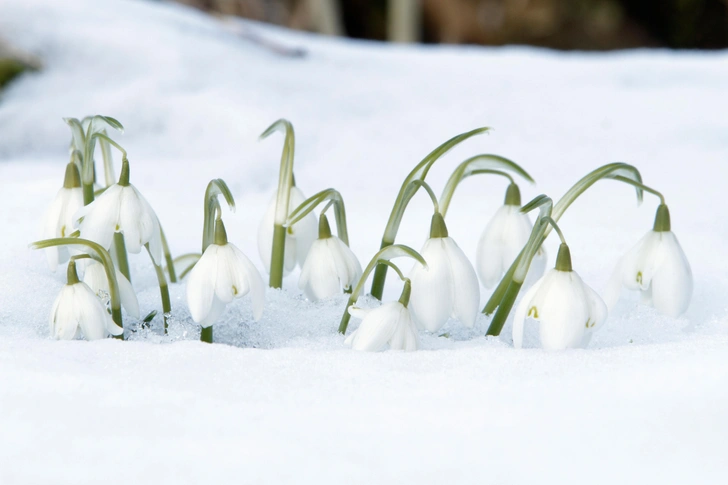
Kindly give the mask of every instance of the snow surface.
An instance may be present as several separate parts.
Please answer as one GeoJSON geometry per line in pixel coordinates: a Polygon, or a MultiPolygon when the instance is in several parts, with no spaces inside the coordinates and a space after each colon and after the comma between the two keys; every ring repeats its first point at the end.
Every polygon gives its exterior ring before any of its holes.
{"type": "MultiPolygon", "coordinates": [[[[1,0],[0,31],[16,45],[44,58],[45,70],[24,76],[4,92],[0,110],[0,222],[4,228],[0,250],[0,484],[252,483],[723,483],[728,475],[724,454],[728,423],[728,293],[726,246],[728,223],[719,211],[728,174],[728,54],[640,51],[606,54],[559,53],[525,48],[407,47],[329,39],[241,21],[234,26],[308,52],[303,58],[283,58],[240,37],[220,21],[176,5],[136,1],[1,0]],[[269,291],[265,317],[254,324],[247,298],[232,303],[215,332],[220,345],[202,345],[185,306],[183,285],[172,286],[173,317],[168,338],[157,328],[135,332],[130,341],[58,342],[48,339],[47,315],[64,279],[63,270],[50,275],[43,254],[26,248],[39,234],[40,217],[62,181],[70,132],[60,118],[99,113],[114,116],[128,128],[116,138],[129,150],[133,181],[157,210],[176,254],[199,250],[204,187],[211,178],[224,177],[236,197],[238,212],[225,215],[229,237],[262,268],[255,247],[257,224],[276,185],[282,136],[257,142],[258,135],[274,120],[285,116],[297,128],[296,178],[307,195],[330,186],[346,197],[352,247],[364,264],[375,251],[402,177],[433,148],[453,135],[487,124],[494,132],[463,143],[434,166],[428,179],[438,191],[457,162],[477,153],[497,153],[521,163],[538,180],[538,186],[521,185],[525,200],[542,192],[558,197],[584,173],[607,162],[624,161],[638,165],[646,182],[666,193],[675,230],[692,264],[696,288],[690,310],[679,320],[660,316],[627,293],[588,349],[556,353],[513,349],[507,331],[502,338],[484,338],[484,316],[472,332],[450,323],[451,338],[423,336],[423,351],[364,354],[347,350],[336,330],[345,298],[310,304],[297,289],[297,273],[286,278],[284,291],[269,291]]],[[[594,187],[561,219],[577,270],[588,284],[601,291],[617,259],[651,227],[656,200],[650,196],[637,208],[632,190],[609,180],[594,187]]],[[[448,213],[449,232],[471,258],[484,225],[502,201],[504,182],[476,177],[463,183],[448,213]]],[[[398,241],[419,248],[426,237],[431,208],[424,194],[417,194],[403,224],[398,241]]],[[[132,257],[132,272],[143,315],[160,306],[154,275],[145,257],[132,257]]],[[[400,286],[390,277],[385,297],[396,298],[400,286]]],[[[556,242],[546,244],[553,259],[556,242]]]]}

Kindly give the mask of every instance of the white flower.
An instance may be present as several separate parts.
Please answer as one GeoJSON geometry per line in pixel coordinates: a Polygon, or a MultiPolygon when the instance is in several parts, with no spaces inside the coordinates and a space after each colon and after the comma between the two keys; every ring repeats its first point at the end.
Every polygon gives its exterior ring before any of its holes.
{"type": "Polygon", "coordinates": [[[50,317],[50,329],[51,337],[58,339],[68,340],[76,338],[82,334],[88,340],[94,340],[103,338],[110,334],[119,336],[123,331],[112,320],[103,303],[84,282],[64,285],[53,305],[50,317]]]}
{"type": "MultiPolygon", "coordinates": [[[[95,294],[104,293],[108,295],[110,291],[106,271],[104,265],[91,259],[86,265],[83,280],[95,294]]],[[[126,278],[123,274],[116,270],[116,276],[118,284],[121,303],[127,313],[135,318],[140,318],[139,304],[131,283],[126,278]]]]}
{"type": "MultiPolygon", "coordinates": [[[[55,198],[45,213],[42,231],[42,239],[68,237],[74,230],[74,214],[83,207],[83,192],[81,186],[79,172],[74,162],[67,164],[64,186],[57,193],[55,198]]],[[[69,250],[63,246],[46,248],[45,250],[50,270],[55,271],[59,263],[63,263],[69,259],[69,250]]]]}
{"type": "MultiPolygon", "coordinates": [[[[295,267],[297,263],[303,266],[310,248],[317,237],[317,221],[314,213],[310,213],[292,226],[286,229],[285,246],[284,275],[290,273],[295,267]]],[[[277,198],[275,193],[259,226],[258,235],[258,248],[260,256],[267,272],[270,272],[270,266],[275,218],[276,202],[277,198]]],[[[292,213],[306,198],[297,186],[291,186],[288,213],[292,213]]]]}
{"type": "Polygon", "coordinates": [[[632,290],[641,290],[644,301],[652,304],[658,312],[673,317],[683,314],[688,309],[693,289],[693,281],[691,269],[686,257],[674,233],[670,231],[657,231],[651,230],[628,253],[624,255],[616,267],[607,289],[607,301],[610,307],[614,306],[619,298],[622,286],[632,290]]]}
{"type": "MultiPolygon", "coordinates": [[[[484,287],[491,288],[495,286],[509,268],[526,244],[531,233],[532,226],[527,214],[522,213],[518,205],[502,205],[483,231],[477,247],[476,264],[478,275],[484,287]]],[[[529,269],[524,286],[528,286],[543,275],[545,269],[547,257],[544,249],[540,248],[533,260],[529,269]]]]}
{"type": "Polygon", "coordinates": [[[479,310],[480,287],[475,271],[466,256],[452,238],[448,237],[441,215],[437,212],[433,218],[433,229],[440,223],[442,232],[437,237],[437,230],[431,230],[431,236],[425,243],[420,252],[427,263],[428,269],[418,264],[414,266],[409,276],[412,283],[411,308],[416,322],[430,332],[437,332],[451,316],[458,319],[466,326],[473,327],[479,310]]]}
{"type": "Polygon", "coordinates": [[[568,271],[555,269],[549,271],[526,292],[518,306],[514,317],[513,334],[514,346],[518,348],[522,347],[525,318],[531,318],[539,322],[540,341],[543,348],[549,350],[559,350],[585,347],[590,340],[593,332],[600,327],[607,317],[607,307],[599,295],[581,280],[578,274],[570,269],[570,258],[568,271]]]}
{"type": "Polygon", "coordinates": [[[417,330],[407,307],[399,301],[395,302],[388,302],[374,309],[362,309],[351,306],[348,310],[353,317],[363,319],[357,330],[351,333],[345,341],[346,345],[351,345],[354,350],[367,351],[381,351],[389,344],[389,349],[398,350],[413,351],[419,348],[419,340],[417,330]]]}
{"type": "Polygon", "coordinates": [[[249,259],[233,244],[227,242],[226,238],[221,240],[218,233],[223,224],[218,220],[216,224],[216,243],[209,245],[200,259],[191,271],[189,275],[186,292],[189,309],[193,320],[205,328],[211,326],[224,311],[226,304],[230,303],[234,298],[239,298],[250,292],[254,317],[257,321],[261,317],[265,301],[265,285],[258,271],[249,259]]]}
{"type": "Polygon", "coordinates": [[[132,184],[128,184],[128,162],[124,159],[120,182],[109,187],[93,202],[80,210],[76,215],[76,219],[81,219],[79,226],[81,237],[98,243],[106,249],[111,248],[114,233],[119,232],[123,234],[126,248],[128,252],[138,254],[144,245],[148,243],[151,255],[156,265],[161,263],[161,255],[162,251],[160,227],[157,216],[147,201],[132,184]]]}
{"type": "Polygon", "coordinates": [[[348,246],[336,236],[332,236],[328,221],[325,215],[321,215],[319,222],[319,237],[312,245],[304,262],[299,279],[299,288],[304,290],[310,300],[318,300],[331,297],[340,293],[342,288],[351,290],[358,281],[362,274],[362,268],[357,258],[348,246]]]}

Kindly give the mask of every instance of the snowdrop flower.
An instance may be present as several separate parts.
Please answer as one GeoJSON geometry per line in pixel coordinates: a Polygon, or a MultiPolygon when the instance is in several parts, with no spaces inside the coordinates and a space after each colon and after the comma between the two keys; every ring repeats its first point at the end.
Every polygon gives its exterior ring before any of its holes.
{"type": "Polygon", "coordinates": [[[249,259],[233,244],[228,242],[226,233],[222,220],[216,219],[214,243],[209,245],[189,274],[186,292],[188,305],[192,318],[204,328],[210,327],[222,313],[228,303],[249,293],[251,297],[254,317],[257,321],[261,317],[265,301],[265,285],[258,271],[249,259]]]}
{"type": "Polygon", "coordinates": [[[68,284],[64,285],[52,308],[50,316],[50,333],[52,338],[67,340],[73,339],[82,335],[88,340],[94,340],[103,338],[110,334],[119,335],[124,331],[114,323],[101,300],[96,295],[85,283],[79,281],[76,270],[75,262],[71,261],[68,266],[68,284]]]}
{"type": "Polygon", "coordinates": [[[344,342],[349,345],[355,350],[364,351],[382,351],[388,344],[390,349],[397,350],[413,351],[419,349],[419,340],[417,330],[409,311],[408,306],[411,290],[411,281],[407,279],[400,299],[396,302],[388,302],[374,309],[363,309],[352,306],[348,308],[349,313],[354,317],[362,320],[358,329],[350,334],[344,342]]]}
{"type": "Polygon", "coordinates": [[[693,281],[691,269],[685,254],[671,229],[669,211],[667,205],[661,204],[658,208],[654,226],[627,254],[623,256],[614,271],[607,290],[607,300],[610,307],[614,306],[619,298],[622,286],[632,290],[641,291],[644,303],[652,304],[657,311],[667,316],[676,317],[684,313],[689,306],[693,289],[693,281]]]}
{"type": "Polygon", "coordinates": [[[318,300],[331,297],[339,293],[343,289],[350,291],[361,276],[362,268],[357,258],[348,246],[336,236],[332,236],[330,227],[327,217],[322,214],[319,219],[319,237],[312,245],[304,262],[299,280],[299,288],[304,290],[309,300],[318,300]]]}
{"type": "MultiPolygon", "coordinates": [[[[285,247],[284,275],[290,273],[295,267],[297,263],[302,266],[311,247],[316,239],[317,231],[317,223],[315,214],[311,213],[286,230],[285,247]]],[[[274,230],[277,195],[275,193],[259,226],[258,237],[258,250],[267,272],[270,272],[271,252],[274,230]]],[[[307,199],[298,187],[292,186],[290,190],[290,194],[288,216],[307,199]]]]}
{"type": "Polygon", "coordinates": [[[449,237],[443,217],[438,211],[434,213],[432,220],[430,237],[425,243],[420,253],[427,262],[429,269],[416,264],[410,273],[413,289],[411,301],[413,314],[416,322],[430,332],[437,332],[451,316],[458,319],[466,326],[473,327],[478,313],[480,290],[476,273],[468,259],[453,239],[449,237]]]}
{"type": "MultiPolygon", "coordinates": [[[[484,287],[491,288],[497,284],[514,261],[526,244],[532,231],[532,225],[527,214],[521,212],[521,203],[520,190],[516,184],[511,183],[507,190],[504,205],[500,207],[485,228],[478,243],[476,257],[476,267],[479,278],[484,287]]],[[[541,247],[532,262],[525,281],[524,285],[528,286],[543,275],[547,259],[545,250],[541,247]]]]}
{"type": "Polygon", "coordinates": [[[555,268],[549,271],[526,292],[516,310],[513,326],[513,339],[515,348],[522,348],[525,318],[531,318],[539,323],[540,342],[545,350],[559,350],[585,347],[590,340],[593,332],[600,327],[607,317],[607,307],[599,295],[581,280],[578,274],[572,268],[569,247],[563,242],[560,247],[555,268]]]}
{"type": "Polygon", "coordinates": [[[129,162],[124,158],[119,182],[109,187],[92,203],[84,207],[76,214],[75,219],[80,220],[79,227],[82,238],[89,239],[108,249],[112,246],[114,232],[123,233],[125,246],[128,251],[135,254],[139,253],[144,245],[148,243],[150,253],[155,264],[160,265],[162,249],[160,227],[157,217],[150,205],[137,189],[129,181],[129,162]]]}
{"type": "MultiPolygon", "coordinates": [[[[102,264],[91,259],[86,265],[82,281],[96,294],[109,294],[109,286],[105,268],[102,264]]],[[[135,318],[140,318],[140,314],[138,301],[132,286],[128,279],[120,272],[116,269],[116,276],[118,284],[121,303],[124,308],[129,314],[135,318]]]]}
{"type": "MultiPolygon", "coordinates": [[[[74,224],[74,214],[83,207],[83,192],[78,168],[74,162],[70,162],[66,167],[65,177],[63,186],[58,192],[54,200],[46,212],[43,223],[42,238],[47,239],[62,237],[68,237],[73,230],[74,224]]],[[[65,247],[51,247],[45,249],[49,267],[54,272],[59,264],[69,260],[69,250],[65,247]]]]}

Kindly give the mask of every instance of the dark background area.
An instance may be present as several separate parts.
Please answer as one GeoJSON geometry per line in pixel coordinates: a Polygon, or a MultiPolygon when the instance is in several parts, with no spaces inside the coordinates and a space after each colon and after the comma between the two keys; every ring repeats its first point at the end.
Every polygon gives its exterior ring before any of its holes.
{"type": "MultiPolygon", "coordinates": [[[[728,0],[419,0],[416,15],[416,40],[429,43],[500,45],[512,44],[533,45],[568,50],[604,50],[643,47],[658,47],[700,49],[728,48],[728,0]]],[[[402,0],[175,0],[207,11],[239,16],[305,30],[322,31],[319,13],[321,3],[332,3],[339,28],[331,33],[357,38],[389,40],[387,21],[392,3],[402,0]]]]}

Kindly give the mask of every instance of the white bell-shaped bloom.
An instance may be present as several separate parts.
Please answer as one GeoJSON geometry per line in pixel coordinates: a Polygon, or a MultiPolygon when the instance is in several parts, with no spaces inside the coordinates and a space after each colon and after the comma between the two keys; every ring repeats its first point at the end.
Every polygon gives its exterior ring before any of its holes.
{"type": "Polygon", "coordinates": [[[408,309],[408,305],[411,294],[411,282],[406,279],[400,301],[385,303],[375,309],[363,309],[352,306],[348,308],[349,313],[354,317],[362,320],[358,328],[347,337],[344,344],[351,345],[354,350],[367,351],[379,351],[385,349],[388,345],[391,350],[398,350],[413,351],[419,348],[419,338],[416,326],[408,309]]]}
{"type": "Polygon", "coordinates": [[[157,216],[147,201],[135,187],[128,182],[129,178],[128,161],[123,160],[120,182],[109,187],[97,198],[90,204],[84,207],[76,214],[75,219],[80,219],[79,226],[81,237],[96,242],[108,250],[112,246],[114,232],[123,233],[126,250],[137,255],[148,242],[151,256],[156,264],[161,264],[162,247],[160,227],[157,216]]]}
{"type": "Polygon", "coordinates": [[[342,289],[352,289],[362,275],[362,269],[360,263],[355,255],[347,245],[340,239],[332,235],[326,215],[322,215],[319,220],[319,237],[312,245],[304,262],[299,279],[299,288],[303,290],[310,300],[318,300],[328,298],[340,293],[342,289]]]}
{"type": "MultiPolygon", "coordinates": [[[[525,293],[516,310],[513,325],[513,339],[515,348],[521,348],[523,343],[525,318],[530,318],[538,322],[541,346],[547,350],[562,350],[568,348],[581,348],[587,345],[594,331],[602,325],[607,316],[607,308],[601,297],[582,280],[576,272],[572,270],[569,256],[568,267],[550,270],[525,293]]],[[[561,252],[565,251],[568,257],[568,246],[562,244],[557,261],[557,268],[563,257],[561,252]]]]}
{"type": "Polygon", "coordinates": [[[186,291],[188,305],[192,319],[203,327],[209,327],[216,321],[233,298],[239,298],[250,293],[254,317],[258,321],[262,315],[265,302],[265,285],[260,274],[251,261],[233,244],[228,242],[222,222],[219,218],[216,222],[215,243],[209,245],[189,274],[186,291]]]}
{"type": "Polygon", "coordinates": [[[689,306],[693,289],[693,281],[691,269],[685,254],[673,232],[669,230],[669,218],[666,230],[651,230],[626,254],[621,258],[610,280],[607,290],[607,301],[610,307],[614,306],[619,298],[622,286],[628,289],[642,291],[643,301],[652,304],[657,311],[667,316],[676,317],[684,313],[689,306]]]}
{"type": "Polygon", "coordinates": [[[86,340],[94,340],[104,338],[110,334],[119,335],[124,331],[114,323],[104,304],[86,284],[79,281],[76,272],[74,261],[69,263],[68,274],[68,284],[64,285],[52,308],[49,321],[51,337],[58,339],[68,340],[76,338],[82,335],[86,340]]]}
{"type": "Polygon", "coordinates": [[[468,327],[473,327],[479,310],[480,289],[477,276],[470,262],[454,240],[448,236],[444,221],[439,213],[434,213],[430,239],[425,242],[420,253],[427,263],[427,269],[418,264],[414,266],[409,276],[412,282],[411,309],[417,324],[431,332],[437,332],[452,316],[468,327]]]}
{"type": "MultiPolygon", "coordinates": [[[[83,191],[81,185],[79,172],[74,162],[67,164],[64,185],[57,193],[55,198],[47,210],[43,220],[42,235],[43,239],[67,237],[74,231],[74,216],[83,206],[83,191]]],[[[55,271],[59,263],[63,263],[69,259],[69,250],[63,246],[45,248],[48,264],[51,271],[55,271]]]]}
{"type": "MultiPolygon", "coordinates": [[[[491,288],[497,285],[526,244],[531,234],[532,225],[527,214],[522,213],[518,205],[502,205],[486,227],[481,236],[477,247],[476,264],[478,275],[484,287],[491,288]]],[[[541,247],[533,259],[523,286],[529,286],[544,274],[547,259],[545,250],[541,247]]]]}
{"type": "MultiPolygon", "coordinates": [[[[86,264],[82,281],[87,284],[90,289],[98,295],[103,294],[109,294],[109,285],[104,265],[96,261],[92,260],[86,264]]],[[[140,318],[140,314],[138,301],[130,281],[120,272],[116,269],[116,276],[119,289],[119,293],[121,304],[128,313],[135,318],[140,318]]]]}
{"type": "MultiPolygon", "coordinates": [[[[286,230],[284,265],[284,275],[290,273],[295,267],[297,263],[302,266],[311,247],[317,236],[317,222],[315,216],[312,212],[286,230]]],[[[259,254],[267,272],[270,272],[270,266],[275,220],[276,202],[277,198],[275,193],[258,228],[258,246],[259,254]]],[[[302,203],[307,199],[297,186],[292,186],[290,190],[289,209],[289,215],[302,203]]]]}

